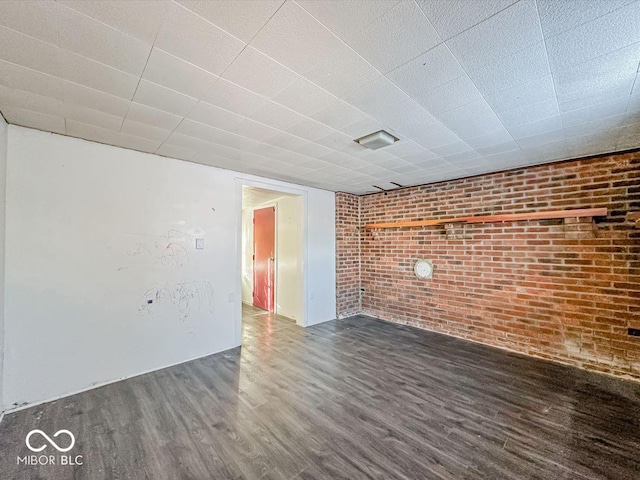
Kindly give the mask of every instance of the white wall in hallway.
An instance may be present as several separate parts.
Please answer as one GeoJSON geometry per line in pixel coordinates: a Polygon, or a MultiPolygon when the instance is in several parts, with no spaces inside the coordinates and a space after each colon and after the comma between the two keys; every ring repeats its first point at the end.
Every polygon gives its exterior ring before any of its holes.
{"type": "Polygon", "coordinates": [[[240,299],[236,294],[239,282],[237,233],[241,221],[237,199],[238,178],[258,181],[306,192],[308,213],[308,291],[306,296],[309,325],[335,318],[335,201],[333,192],[298,186],[238,173],[18,127],[10,125],[7,178],[6,271],[4,404],[10,408],[56,397],[237,346],[236,314],[240,299]],[[205,249],[195,249],[196,238],[204,238],[205,249]]]}
{"type": "Polygon", "coordinates": [[[277,313],[297,321],[301,319],[303,315],[302,288],[304,283],[303,258],[303,201],[302,197],[285,196],[277,200],[277,237],[276,266],[277,270],[276,281],[276,303],[277,313]]]}

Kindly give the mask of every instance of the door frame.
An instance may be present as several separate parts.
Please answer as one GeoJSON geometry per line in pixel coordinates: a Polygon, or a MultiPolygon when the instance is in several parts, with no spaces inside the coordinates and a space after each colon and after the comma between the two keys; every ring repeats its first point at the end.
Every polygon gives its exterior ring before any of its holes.
{"type": "Polygon", "coordinates": [[[235,345],[241,345],[242,331],[242,190],[243,186],[254,187],[294,195],[301,197],[303,203],[302,208],[302,284],[302,317],[295,322],[302,327],[308,326],[308,242],[308,191],[284,185],[276,180],[270,181],[266,179],[256,180],[239,177],[235,177],[235,213],[236,226],[235,239],[235,246],[236,258],[234,300],[235,313],[234,317],[235,345]]]}

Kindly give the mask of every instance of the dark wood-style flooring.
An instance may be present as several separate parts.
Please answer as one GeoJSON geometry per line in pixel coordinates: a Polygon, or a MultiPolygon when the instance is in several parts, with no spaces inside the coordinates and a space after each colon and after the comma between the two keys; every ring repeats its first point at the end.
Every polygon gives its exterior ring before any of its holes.
{"type": "Polygon", "coordinates": [[[398,479],[640,479],[640,385],[609,378],[440,335],[360,316],[303,329],[290,321],[252,308],[246,309],[242,347],[7,415],[0,426],[0,479],[8,479],[398,479]],[[36,427],[51,435],[62,428],[74,432],[77,444],[69,454],[83,455],[83,466],[16,466],[16,455],[26,455],[25,435],[36,427]]]}

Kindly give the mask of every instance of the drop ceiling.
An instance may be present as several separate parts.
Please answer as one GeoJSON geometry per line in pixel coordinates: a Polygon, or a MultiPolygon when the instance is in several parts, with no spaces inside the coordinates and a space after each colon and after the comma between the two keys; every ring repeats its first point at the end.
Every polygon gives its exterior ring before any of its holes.
{"type": "Polygon", "coordinates": [[[627,0],[327,0],[191,1],[3,0],[0,4],[0,111],[10,123],[199,163],[337,191],[365,193],[381,188],[427,183],[570,158],[640,147],[640,2],[627,0]],[[401,140],[375,152],[355,143],[354,139],[384,129],[401,140]]]}

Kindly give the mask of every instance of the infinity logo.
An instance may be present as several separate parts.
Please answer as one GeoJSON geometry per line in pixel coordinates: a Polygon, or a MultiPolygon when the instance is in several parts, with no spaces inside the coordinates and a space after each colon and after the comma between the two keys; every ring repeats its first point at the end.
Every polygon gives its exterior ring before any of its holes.
{"type": "Polygon", "coordinates": [[[30,444],[30,440],[31,436],[37,433],[41,435],[52,446],[60,452],[66,452],[70,450],[74,447],[75,443],[75,437],[70,431],[66,430],[60,430],[53,435],[54,438],[59,436],[61,434],[67,434],[71,439],[71,443],[69,447],[63,448],[59,446],[45,433],[38,429],[36,429],[29,432],[26,437],[25,441],[28,448],[33,452],[39,452],[44,450],[47,446],[46,444],[39,447],[35,448],[30,444]]]}

